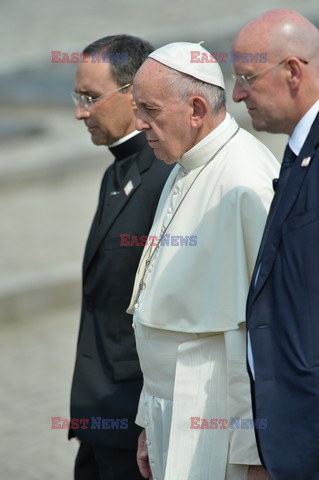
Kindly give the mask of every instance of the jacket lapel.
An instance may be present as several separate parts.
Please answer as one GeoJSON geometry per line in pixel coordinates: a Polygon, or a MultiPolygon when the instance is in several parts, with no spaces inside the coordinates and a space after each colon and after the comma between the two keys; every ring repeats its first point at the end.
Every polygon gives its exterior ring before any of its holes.
{"type": "Polygon", "coordinates": [[[253,282],[255,282],[256,274],[258,275],[257,281],[249,300],[253,301],[261,290],[272,269],[277,253],[281,237],[282,227],[283,223],[288,216],[297,198],[304,181],[313,163],[313,158],[316,152],[316,148],[319,143],[319,113],[313,124],[306,140],[301,150],[299,155],[295,161],[284,191],[277,209],[275,213],[268,234],[268,238],[262,239],[261,248],[257,260],[253,277],[253,282]]]}
{"type": "MultiPolygon", "coordinates": [[[[119,191],[120,191],[116,198],[116,202],[104,221],[99,227],[97,226],[101,205],[99,205],[92,228],[95,230],[94,235],[90,235],[90,245],[88,253],[85,257],[83,265],[83,273],[86,273],[101,243],[111,228],[117,218],[121,213],[123,209],[142,183],[142,179],[141,174],[151,166],[153,159],[149,152],[149,147],[146,147],[137,155],[137,159],[132,164],[127,174],[121,183],[119,191]]],[[[101,197],[99,204],[105,200],[101,197]]]]}
{"type": "MultiPolygon", "coordinates": [[[[104,238],[123,209],[130,198],[138,188],[142,181],[136,163],[134,163],[122,183],[119,195],[116,198],[116,202],[110,212],[105,221],[98,227],[95,226],[95,235],[92,237],[89,252],[84,267],[84,274],[85,274],[95,254],[104,238]],[[125,185],[130,185],[124,192],[125,185]]],[[[95,219],[96,224],[97,219],[95,219]]]]}

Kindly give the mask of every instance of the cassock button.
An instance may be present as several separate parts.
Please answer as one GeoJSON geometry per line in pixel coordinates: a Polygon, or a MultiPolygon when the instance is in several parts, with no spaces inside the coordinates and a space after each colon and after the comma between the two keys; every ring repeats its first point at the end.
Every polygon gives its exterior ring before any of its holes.
{"type": "Polygon", "coordinates": [[[172,213],[172,208],[170,207],[169,206],[168,211],[169,214],[172,213]]]}
{"type": "Polygon", "coordinates": [[[136,328],[136,325],[133,321],[132,326],[132,327],[135,331],[136,328]]]}
{"type": "Polygon", "coordinates": [[[138,301],[136,304],[135,302],[134,308],[135,310],[138,309],[139,305],[138,301]]]}

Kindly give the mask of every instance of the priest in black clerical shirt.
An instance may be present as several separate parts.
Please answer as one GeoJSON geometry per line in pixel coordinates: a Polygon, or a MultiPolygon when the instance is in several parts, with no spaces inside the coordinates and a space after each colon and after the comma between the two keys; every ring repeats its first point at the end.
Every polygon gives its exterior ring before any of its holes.
{"type": "Polygon", "coordinates": [[[140,133],[135,130],[134,103],[132,97],[132,84],[134,75],[152,49],[151,45],[141,39],[126,35],[116,35],[103,38],[91,44],[83,52],[84,60],[77,69],[75,90],[72,94],[76,107],[76,118],[85,122],[94,144],[107,146],[115,158],[111,166],[106,170],[102,183],[98,205],[86,246],[83,264],[82,306],[80,326],[71,395],[71,424],[70,437],[76,437],[81,441],[75,464],[75,480],[136,480],[141,478],[136,462],[136,449],[139,430],[134,421],[140,392],[142,387],[142,376],[136,351],[131,317],[126,313],[132,291],[136,271],[144,244],[130,246],[121,242],[121,235],[128,235],[140,238],[148,235],[162,189],[171,169],[155,157],[152,149],[148,146],[144,132],[140,133]]]}

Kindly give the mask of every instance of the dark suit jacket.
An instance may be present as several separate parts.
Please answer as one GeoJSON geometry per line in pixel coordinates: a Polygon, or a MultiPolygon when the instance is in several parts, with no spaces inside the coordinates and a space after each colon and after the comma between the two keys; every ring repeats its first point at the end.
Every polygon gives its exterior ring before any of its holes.
{"type": "Polygon", "coordinates": [[[263,462],[273,480],[319,480],[319,119],[318,115],[297,159],[294,163],[287,183],[270,227],[268,238],[263,240],[256,264],[255,272],[247,303],[247,325],[250,335],[255,371],[255,381],[252,380],[252,388],[255,419],[265,419],[267,428],[256,430],[257,440],[263,462]],[[303,159],[311,157],[309,165],[302,167],[303,159]],[[254,279],[259,268],[256,284],[254,279]]]}
{"type": "Polygon", "coordinates": [[[142,386],[142,376],[136,351],[134,333],[132,327],[132,317],[125,313],[130,301],[136,269],[144,246],[121,246],[121,234],[128,234],[140,237],[148,234],[151,226],[161,192],[171,168],[155,157],[152,150],[147,144],[144,132],[111,150],[117,159],[106,172],[102,183],[99,203],[86,246],[83,267],[83,282],[82,309],[76,359],[71,396],[71,418],[91,420],[87,428],[72,429],[70,436],[74,434],[86,443],[109,446],[113,448],[136,448],[139,429],[134,422],[140,393],[142,386]]]}

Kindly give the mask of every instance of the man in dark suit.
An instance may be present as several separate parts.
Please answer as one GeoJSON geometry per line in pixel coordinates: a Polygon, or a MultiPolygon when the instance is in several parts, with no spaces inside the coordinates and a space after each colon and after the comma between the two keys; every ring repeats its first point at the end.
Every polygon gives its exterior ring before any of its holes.
{"type": "Polygon", "coordinates": [[[125,313],[130,299],[137,266],[149,231],[163,186],[171,169],[157,159],[147,143],[144,132],[135,131],[134,103],[132,97],[132,84],[134,75],[149,53],[153,50],[150,44],[138,38],[126,35],[116,35],[103,38],[89,45],[83,52],[83,62],[78,67],[73,98],[76,105],[76,119],[84,121],[94,144],[108,146],[115,159],[104,175],[97,210],[87,242],[83,265],[83,283],[81,319],[71,397],[71,424],[70,437],[75,436],[81,441],[75,465],[75,480],[136,480],[141,478],[136,463],[137,439],[140,431],[134,421],[142,384],[142,376],[136,351],[131,317],[125,313]]]}
{"type": "Polygon", "coordinates": [[[297,12],[286,10],[276,10],[265,13],[244,26],[237,35],[233,44],[237,60],[234,65],[236,82],[234,88],[233,97],[236,102],[245,101],[255,130],[289,134],[289,138],[274,199],[270,211],[257,260],[247,303],[247,340],[249,372],[251,379],[255,418],[261,428],[256,423],[256,435],[262,461],[272,480],[319,480],[319,113],[319,33],[315,26],[297,12]],[[256,52],[266,54],[266,63],[256,63],[256,52]]]}

